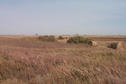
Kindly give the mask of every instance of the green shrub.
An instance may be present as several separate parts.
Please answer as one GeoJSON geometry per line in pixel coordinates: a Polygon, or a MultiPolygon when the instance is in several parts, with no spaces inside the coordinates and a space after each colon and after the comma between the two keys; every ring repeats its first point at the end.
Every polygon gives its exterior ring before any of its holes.
{"type": "Polygon", "coordinates": [[[86,44],[90,43],[91,39],[85,38],[81,36],[74,36],[76,37],[72,37],[67,40],[67,43],[77,43],[75,44],[80,43],[88,43],[86,44]]]}
{"type": "Polygon", "coordinates": [[[56,40],[55,36],[39,36],[39,38],[38,39],[42,41],[48,41],[52,42],[56,41],[56,40]]]}

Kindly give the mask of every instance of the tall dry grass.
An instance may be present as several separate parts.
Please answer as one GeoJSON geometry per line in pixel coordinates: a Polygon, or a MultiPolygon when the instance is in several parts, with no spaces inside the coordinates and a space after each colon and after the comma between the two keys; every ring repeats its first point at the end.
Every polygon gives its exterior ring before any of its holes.
{"type": "Polygon", "coordinates": [[[85,44],[77,44],[79,45],[74,44],[70,44],[54,42],[43,42],[36,39],[27,39],[7,38],[3,37],[5,38],[0,38],[0,84],[125,84],[126,82],[126,50],[114,50],[106,47],[107,43],[104,42],[104,45],[100,45],[96,47],[92,47],[85,44]]]}

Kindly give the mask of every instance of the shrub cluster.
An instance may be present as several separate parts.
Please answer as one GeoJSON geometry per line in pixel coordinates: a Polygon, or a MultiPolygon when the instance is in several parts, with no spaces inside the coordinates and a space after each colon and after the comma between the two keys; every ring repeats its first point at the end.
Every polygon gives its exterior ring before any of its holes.
{"type": "Polygon", "coordinates": [[[56,41],[56,40],[55,36],[51,36],[53,35],[49,36],[39,36],[38,39],[42,41],[48,41],[52,42],[56,41]]]}
{"type": "Polygon", "coordinates": [[[85,43],[89,44],[91,41],[92,40],[81,36],[73,36],[75,37],[70,37],[67,41],[67,43],[77,43],[75,44],[80,43],[85,43]]]}

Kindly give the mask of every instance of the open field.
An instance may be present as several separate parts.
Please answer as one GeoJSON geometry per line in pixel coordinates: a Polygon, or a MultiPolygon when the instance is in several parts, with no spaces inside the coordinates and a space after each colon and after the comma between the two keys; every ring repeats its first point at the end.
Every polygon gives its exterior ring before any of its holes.
{"type": "Polygon", "coordinates": [[[69,44],[65,42],[66,40],[54,42],[46,42],[38,40],[37,36],[17,36],[1,35],[0,38],[0,84],[126,84],[126,36],[84,36],[93,39],[97,42],[98,46],[92,46],[85,44],[69,44]],[[120,41],[124,41],[123,48],[124,49],[113,49],[106,47],[112,42],[118,42],[120,41]]]}

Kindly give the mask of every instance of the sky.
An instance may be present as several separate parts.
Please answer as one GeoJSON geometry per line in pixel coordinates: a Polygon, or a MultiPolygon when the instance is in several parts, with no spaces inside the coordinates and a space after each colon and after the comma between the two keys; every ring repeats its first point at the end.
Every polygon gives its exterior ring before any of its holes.
{"type": "Polygon", "coordinates": [[[126,0],[0,0],[0,35],[9,34],[13,34],[11,35],[18,34],[25,34],[32,35],[37,33],[39,34],[48,35],[67,34],[80,34],[99,35],[126,35],[126,0]]]}

